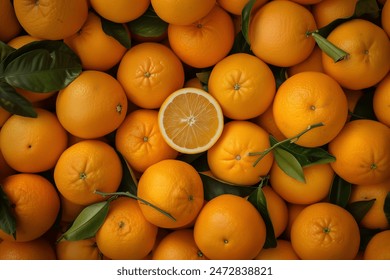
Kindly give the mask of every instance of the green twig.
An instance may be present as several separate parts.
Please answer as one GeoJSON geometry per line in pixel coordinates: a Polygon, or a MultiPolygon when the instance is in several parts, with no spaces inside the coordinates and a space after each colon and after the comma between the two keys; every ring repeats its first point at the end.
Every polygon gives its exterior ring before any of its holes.
{"type": "Polygon", "coordinates": [[[97,190],[95,190],[94,193],[104,196],[104,197],[109,196],[117,196],[115,197],[122,196],[126,196],[140,201],[146,205],[151,207],[168,217],[173,220],[176,221],[176,220],[172,215],[156,206],[145,200],[134,195],[129,192],[119,192],[109,193],[101,192],[97,190]]]}
{"type": "Polygon", "coordinates": [[[281,141],[273,145],[269,148],[261,152],[252,152],[247,155],[252,156],[259,156],[259,158],[254,162],[253,166],[255,167],[260,161],[262,159],[270,152],[277,147],[287,142],[293,143],[297,141],[301,136],[312,129],[317,127],[324,126],[324,125],[322,122],[311,125],[309,125],[306,129],[294,136],[281,141]]]}

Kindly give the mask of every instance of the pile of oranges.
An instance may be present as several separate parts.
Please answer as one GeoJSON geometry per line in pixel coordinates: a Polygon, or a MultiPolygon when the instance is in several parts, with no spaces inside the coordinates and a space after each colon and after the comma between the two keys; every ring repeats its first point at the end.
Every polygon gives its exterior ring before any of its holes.
{"type": "MultiPolygon", "coordinates": [[[[390,259],[390,1],[366,1],[379,7],[377,16],[356,15],[357,0],[178,0],[42,0],[38,1],[0,0],[0,40],[15,50],[35,41],[56,40],[68,46],[80,59],[82,71],[68,86],[53,92],[40,93],[16,87],[17,92],[31,102],[38,117],[33,118],[12,114],[0,106],[0,222],[0,259],[137,259],[141,260],[184,259],[390,259]],[[324,39],[347,55],[336,62],[311,34],[334,23],[324,39]],[[103,21],[125,30],[131,46],[123,43],[104,29],[103,21]],[[296,159],[314,151],[323,153],[333,160],[303,164],[296,159]],[[148,32],[136,32],[133,22],[153,20],[160,25],[144,25],[148,32]],[[253,5],[243,18],[248,3],[253,5]],[[153,28],[164,30],[156,35],[153,28]],[[284,143],[297,153],[290,153],[284,143]]],[[[3,78],[0,68],[0,87],[3,78]]]]}

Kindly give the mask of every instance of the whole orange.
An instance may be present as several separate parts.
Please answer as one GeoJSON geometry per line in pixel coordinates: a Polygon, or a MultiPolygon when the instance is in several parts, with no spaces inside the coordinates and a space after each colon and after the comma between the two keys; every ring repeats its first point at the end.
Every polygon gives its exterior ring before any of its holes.
{"type": "Polygon", "coordinates": [[[126,23],[136,19],[140,17],[148,8],[150,4],[150,0],[118,0],[114,1],[96,0],[89,0],[92,8],[101,16],[113,22],[120,23],[126,23]]]}
{"type": "Polygon", "coordinates": [[[366,247],[363,256],[364,260],[390,260],[390,230],[385,230],[376,234],[371,238],[366,247]]]}
{"type": "Polygon", "coordinates": [[[342,1],[338,0],[324,0],[318,3],[317,3],[312,6],[312,12],[317,24],[317,28],[321,28],[329,24],[335,20],[341,18],[346,18],[351,17],[354,13],[356,4],[359,0],[344,0],[342,1]]]}
{"type": "Polygon", "coordinates": [[[102,255],[97,246],[96,241],[94,237],[91,238],[74,241],[62,240],[55,245],[56,254],[58,260],[98,260],[102,259],[102,255]]]}
{"type": "Polygon", "coordinates": [[[52,245],[46,240],[42,238],[38,238],[33,240],[24,242],[4,241],[0,242],[0,260],[56,260],[56,254],[54,249],[52,245]]]}
{"type": "Polygon", "coordinates": [[[373,107],[374,113],[378,120],[389,127],[390,127],[390,113],[389,109],[390,105],[390,72],[388,73],[386,77],[381,80],[375,89],[373,100],[373,107]]]}
{"type": "Polygon", "coordinates": [[[12,2],[8,0],[0,0],[0,41],[7,42],[9,41],[18,35],[22,30],[22,28],[15,14],[15,13],[12,2]]]}
{"type": "Polygon", "coordinates": [[[257,260],[299,260],[298,256],[295,252],[290,241],[282,239],[277,239],[277,246],[273,248],[266,248],[261,250],[259,254],[254,258],[257,260]]]}

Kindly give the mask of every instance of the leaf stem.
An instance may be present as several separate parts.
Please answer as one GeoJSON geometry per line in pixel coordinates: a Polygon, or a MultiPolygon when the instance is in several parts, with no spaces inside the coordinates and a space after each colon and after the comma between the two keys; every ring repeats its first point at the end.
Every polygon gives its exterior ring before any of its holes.
{"type": "Polygon", "coordinates": [[[313,36],[317,44],[320,48],[323,51],[336,62],[340,61],[346,58],[349,54],[343,50],[339,48],[332,43],[321,35],[320,34],[318,30],[314,31],[307,32],[307,36],[313,36]]]}
{"type": "Polygon", "coordinates": [[[296,135],[294,136],[281,141],[273,145],[269,148],[261,152],[252,152],[247,155],[251,156],[255,156],[259,155],[259,158],[254,162],[253,166],[255,167],[260,161],[262,159],[270,152],[277,147],[287,142],[293,143],[295,142],[303,135],[307,132],[314,128],[321,127],[319,126],[324,126],[324,123],[321,122],[311,125],[310,124],[307,128],[296,135]]]}
{"type": "Polygon", "coordinates": [[[101,192],[97,190],[95,190],[94,193],[101,195],[104,197],[109,196],[126,196],[140,201],[148,206],[152,207],[153,208],[171,219],[175,221],[177,220],[172,216],[172,215],[158,207],[145,200],[134,195],[129,192],[119,192],[109,193],[101,192]]]}

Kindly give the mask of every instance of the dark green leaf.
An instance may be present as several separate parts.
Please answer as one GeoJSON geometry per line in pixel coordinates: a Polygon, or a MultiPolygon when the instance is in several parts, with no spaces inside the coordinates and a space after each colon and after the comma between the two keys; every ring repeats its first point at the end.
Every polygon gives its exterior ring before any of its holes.
{"type": "Polygon", "coordinates": [[[92,204],[83,209],[77,217],[70,228],[61,236],[59,240],[63,239],[67,240],[72,241],[80,240],[90,238],[94,236],[103,223],[107,215],[109,208],[109,201],[105,201],[92,204]]]}
{"type": "Polygon", "coordinates": [[[370,88],[364,90],[363,94],[359,99],[355,107],[353,112],[351,114],[351,118],[350,120],[362,119],[366,119],[377,120],[373,108],[373,99],[375,92],[374,88],[370,88]]]}
{"type": "Polygon", "coordinates": [[[360,251],[364,251],[365,250],[368,243],[374,235],[382,231],[381,229],[374,229],[360,228],[359,233],[360,231],[360,244],[359,249],[360,251]]]}
{"type": "Polygon", "coordinates": [[[372,199],[370,200],[360,201],[356,201],[351,203],[347,205],[346,209],[352,214],[357,222],[360,223],[360,222],[371,208],[374,203],[375,203],[376,199],[372,199]]]}
{"type": "Polygon", "coordinates": [[[122,44],[128,50],[131,46],[131,39],[129,34],[127,30],[124,25],[124,24],[120,23],[116,23],[108,20],[102,17],[101,18],[102,28],[104,32],[108,35],[112,37],[122,44]]]}
{"type": "Polygon", "coordinates": [[[190,164],[191,165],[199,172],[202,172],[210,170],[209,169],[207,158],[207,152],[202,152],[204,153],[194,154],[183,154],[179,155],[177,159],[185,162],[190,164]]]}
{"type": "Polygon", "coordinates": [[[6,233],[7,234],[12,235],[16,240],[16,220],[13,214],[11,209],[12,207],[10,202],[7,196],[4,192],[2,187],[0,184],[0,229],[6,233]]]}
{"type": "Polygon", "coordinates": [[[122,178],[122,180],[119,188],[118,191],[123,192],[128,192],[131,194],[136,195],[137,193],[137,188],[138,182],[135,176],[133,171],[123,156],[123,155],[118,152],[118,154],[121,160],[123,173],[122,178]]]}
{"type": "MultiPolygon", "coordinates": [[[[293,155],[298,161],[302,167],[305,167],[316,164],[323,164],[333,162],[335,161],[335,157],[327,152],[325,149],[319,148],[309,148],[300,146],[294,143],[286,142],[278,146],[287,151],[293,155]]],[[[279,142],[272,136],[270,136],[270,142],[272,146],[279,142]]]]}
{"type": "Polygon", "coordinates": [[[354,16],[357,17],[367,16],[371,18],[375,18],[379,17],[380,13],[380,10],[376,0],[361,0],[357,1],[355,9],[354,16]]]}
{"type": "Polygon", "coordinates": [[[196,77],[199,79],[202,84],[206,84],[207,86],[208,82],[211,72],[211,70],[207,71],[204,71],[196,73],[196,77]]]}
{"type": "MultiPolygon", "coordinates": [[[[0,42],[0,61],[1,61],[7,56],[11,53],[15,51],[16,50],[7,44],[1,41],[0,42]]],[[[0,72],[1,74],[1,70],[0,68],[0,72]]]]}
{"type": "Polygon", "coordinates": [[[344,208],[346,208],[349,201],[350,196],[352,188],[352,184],[346,181],[340,177],[341,176],[336,175],[333,180],[331,187],[331,189],[329,195],[329,202],[340,206],[344,208]]]}
{"type": "Polygon", "coordinates": [[[305,175],[304,177],[303,169],[298,160],[290,153],[282,148],[276,147],[273,151],[274,157],[278,165],[286,174],[295,179],[301,182],[305,182],[305,175]]]}
{"type": "Polygon", "coordinates": [[[256,190],[252,192],[248,198],[248,201],[252,203],[252,205],[254,205],[261,215],[265,223],[266,227],[266,240],[264,246],[264,248],[274,248],[277,246],[277,242],[274,231],[273,225],[270,217],[268,211],[266,199],[261,186],[259,186],[256,190]]]}
{"type": "Polygon", "coordinates": [[[384,208],[384,212],[388,222],[389,225],[390,223],[390,192],[388,192],[386,198],[385,197],[384,208]]]}
{"type": "Polygon", "coordinates": [[[13,86],[36,92],[48,92],[57,91],[65,87],[77,77],[82,71],[80,60],[69,47],[62,42],[58,41],[37,41],[28,44],[16,50],[5,58],[1,63],[4,70],[2,78],[9,84],[13,86]]]}
{"type": "Polygon", "coordinates": [[[135,34],[140,36],[144,38],[159,38],[164,35],[167,31],[168,23],[159,18],[156,14],[152,8],[149,8],[143,15],[136,19],[128,23],[127,24],[131,32],[131,34],[135,34]]]}
{"type": "Polygon", "coordinates": [[[250,48],[250,46],[246,40],[241,30],[240,32],[238,32],[235,38],[233,46],[230,52],[230,54],[239,53],[245,53],[252,54],[252,52],[250,48]]]}
{"type": "Polygon", "coordinates": [[[268,64],[270,65],[267,66],[269,66],[273,73],[276,85],[276,88],[279,88],[282,83],[286,80],[288,76],[287,75],[287,68],[280,67],[268,64]]]}
{"type": "Polygon", "coordinates": [[[31,102],[24,97],[18,93],[16,91],[12,86],[3,81],[0,81],[0,106],[12,114],[20,115],[27,117],[37,117],[37,113],[35,111],[31,102]]]}
{"type": "Polygon", "coordinates": [[[222,194],[227,194],[225,193],[237,195],[243,197],[247,196],[253,192],[257,187],[249,186],[244,186],[234,185],[220,180],[210,175],[203,173],[199,173],[203,183],[204,191],[204,199],[207,201],[222,194]]]}
{"type": "Polygon", "coordinates": [[[246,41],[250,46],[249,33],[249,26],[252,9],[256,1],[257,0],[249,0],[245,6],[244,7],[241,14],[242,18],[242,33],[246,41]]]}

